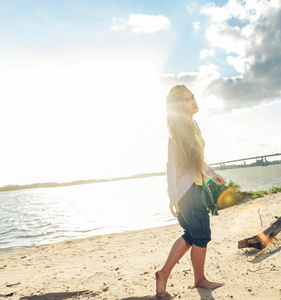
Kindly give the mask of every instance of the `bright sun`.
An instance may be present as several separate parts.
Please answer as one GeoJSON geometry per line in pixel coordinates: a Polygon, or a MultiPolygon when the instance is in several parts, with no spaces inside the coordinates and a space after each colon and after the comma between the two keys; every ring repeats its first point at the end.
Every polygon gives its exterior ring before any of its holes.
{"type": "Polygon", "coordinates": [[[158,70],[154,65],[133,61],[116,62],[104,61],[95,63],[67,66],[47,66],[12,71],[3,78],[3,88],[0,94],[7,100],[3,112],[2,120],[10,131],[2,129],[0,133],[4,140],[8,141],[6,145],[6,152],[13,157],[13,162],[8,165],[7,160],[3,162],[12,173],[5,175],[5,183],[25,183],[37,181],[64,180],[110,176],[115,176],[119,174],[134,173],[133,169],[144,163],[135,159],[141,151],[148,151],[144,148],[152,134],[157,134],[160,128],[165,128],[165,108],[163,104],[164,94],[158,80],[158,70]],[[18,89],[10,88],[15,85],[18,89]]]}

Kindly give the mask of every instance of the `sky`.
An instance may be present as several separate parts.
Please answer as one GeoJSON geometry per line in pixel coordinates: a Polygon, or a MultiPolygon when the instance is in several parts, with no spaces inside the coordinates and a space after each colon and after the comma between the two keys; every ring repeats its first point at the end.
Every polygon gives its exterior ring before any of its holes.
{"type": "Polygon", "coordinates": [[[207,161],[211,163],[260,155],[280,153],[281,130],[281,32],[281,2],[277,0],[220,1],[190,0],[101,1],[93,0],[0,0],[0,104],[0,134],[1,138],[0,155],[0,185],[115,177],[135,174],[166,171],[167,140],[165,96],[174,84],[186,84],[194,94],[200,109],[194,118],[198,123],[206,143],[205,154],[207,161]]]}

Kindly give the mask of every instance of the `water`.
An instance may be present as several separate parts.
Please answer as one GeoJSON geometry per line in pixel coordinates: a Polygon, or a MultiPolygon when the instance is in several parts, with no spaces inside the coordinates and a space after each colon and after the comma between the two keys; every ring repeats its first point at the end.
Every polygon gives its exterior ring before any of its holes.
{"type": "Polygon", "coordinates": [[[219,170],[217,171],[221,176],[227,180],[231,179],[233,181],[241,186],[241,190],[245,191],[249,191],[251,190],[255,191],[260,190],[266,190],[274,186],[281,186],[281,164],[277,164],[275,165],[261,166],[241,168],[224,170],[219,170]]]}
{"type": "Polygon", "coordinates": [[[168,204],[169,200],[166,194],[165,176],[157,177],[108,182],[66,187],[33,189],[0,193],[0,213],[1,217],[0,232],[0,252],[30,247],[37,245],[47,244],[68,239],[129,230],[149,228],[174,223],[175,220],[169,211],[168,204]]]}
{"type": "MultiPolygon", "coordinates": [[[[176,219],[171,214],[168,207],[169,200],[166,191],[166,176],[155,177],[98,183],[76,186],[52,188],[41,188],[0,193],[0,213],[1,217],[0,232],[0,252],[4,252],[31,247],[44,244],[48,244],[64,240],[102,234],[154,227],[176,223],[176,219]]],[[[265,167],[253,167],[218,171],[225,179],[230,179],[241,185],[243,191],[252,190],[269,189],[272,185],[281,186],[281,165],[273,165],[265,167]]]]}

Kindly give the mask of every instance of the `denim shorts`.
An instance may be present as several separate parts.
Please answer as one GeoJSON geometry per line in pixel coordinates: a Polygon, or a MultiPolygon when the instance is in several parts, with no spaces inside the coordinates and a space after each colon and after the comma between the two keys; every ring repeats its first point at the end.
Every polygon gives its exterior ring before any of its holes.
{"type": "Polygon", "coordinates": [[[203,202],[202,197],[202,186],[199,186],[193,183],[189,190],[185,193],[178,203],[179,209],[178,219],[179,223],[184,230],[184,234],[182,236],[187,243],[191,245],[196,245],[196,246],[205,248],[211,239],[211,233],[210,226],[209,213],[203,202]]]}

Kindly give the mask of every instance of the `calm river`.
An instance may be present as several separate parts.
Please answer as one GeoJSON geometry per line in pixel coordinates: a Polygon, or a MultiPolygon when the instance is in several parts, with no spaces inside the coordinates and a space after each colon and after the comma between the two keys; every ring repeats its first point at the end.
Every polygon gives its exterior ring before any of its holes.
{"type": "MultiPolygon", "coordinates": [[[[0,252],[4,252],[47,244],[69,239],[116,232],[154,227],[175,223],[176,221],[170,213],[168,207],[168,198],[166,192],[166,180],[165,176],[126,180],[66,187],[29,189],[9,192],[0,192],[0,213],[1,217],[0,230],[0,252]]],[[[272,165],[264,167],[252,167],[219,171],[224,178],[232,180],[241,185],[241,189],[245,191],[252,190],[268,189],[272,186],[281,186],[281,165],[272,165]]]]}

